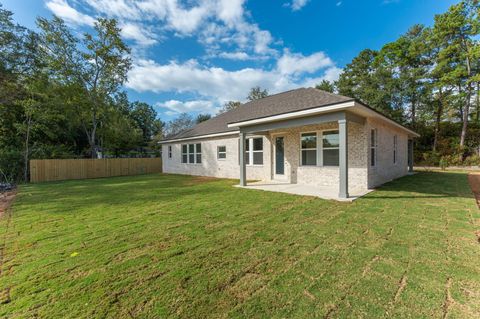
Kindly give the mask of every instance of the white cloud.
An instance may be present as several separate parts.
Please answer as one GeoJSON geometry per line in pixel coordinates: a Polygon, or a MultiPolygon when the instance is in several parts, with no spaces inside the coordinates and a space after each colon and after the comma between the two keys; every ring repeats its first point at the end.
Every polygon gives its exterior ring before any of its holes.
{"type": "Polygon", "coordinates": [[[337,79],[342,69],[337,68],[324,53],[315,53],[307,57],[296,54],[288,53],[287,57],[298,63],[299,67],[295,68],[288,64],[268,70],[257,68],[246,68],[232,71],[217,67],[207,67],[200,64],[195,60],[190,60],[184,63],[180,63],[173,61],[167,64],[160,64],[150,60],[136,61],[129,75],[128,88],[141,92],[153,92],[157,93],[164,92],[187,93],[200,96],[202,103],[182,103],[178,101],[163,105],[169,109],[179,112],[196,110],[201,111],[211,111],[215,105],[220,105],[229,100],[235,100],[244,101],[248,92],[251,87],[258,86],[265,88],[271,93],[275,93],[302,86],[313,86],[325,79],[332,81],[337,79]],[[315,77],[304,79],[298,76],[310,73],[314,69],[321,74],[315,77]],[[204,102],[210,101],[211,105],[204,102]]]}
{"type": "Polygon", "coordinates": [[[88,15],[81,13],[69,5],[66,0],[50,0],[46,2],[47,8],[53,13],[67,22],[72,24],[79,25],[85,25],[92,26],[94,25],[95,19],[88,15]]]}
{"type": "Polygon", "coordinates": [[[236,60],[240,60],[244,61],[246,60],[253,59],[247,53],[243,52],[221,52],[219,55],[219,57],[227,59],[236,60]]]}
{"type": "Polygon", "coordinates": [[[300,10],[305,6],[306,6],[309,1],[310,0],[293,0],[290,4],[290,6],[293,11],[297,11],[300,10]]]}
{"type": "Polygon", "coordinates": [[[165,102],[159,102],[155,104],[156,107],[167,109],[166,113],[171,116],[177,114],[186,112],[187,113],[194,112],[198,112],[215,113],[219,110],[215,105],[216,103],[212,101],[206,100],[194,100],[183,102],[185,101],[173,100],[169,100],[165,102]]]}
{"type": "Polygon", "coordinates": [[[277,65],[278,70],[282,74],[291,74],[293,75],[303,73],[314,73],[320,69],[333,66],[334,65],[331,59],[322,52],[318,52],[308,56],[303,55],[298,53],[293,55],[289,50],[285,50],[283,56],[278,60],[277,65]]]}
{"type": "Polygon", "coordinates": [[[174,36],[182,37],[189,36],[196,37],[200,43],[204,45],[208,51],[217,50],[220,45],[225,45],[235,49],[246,50],[260,54],[273,54],[277,52],[271,46],[274,40],[269,31],[260,29],[257,24],[251,22],[249,15],[245,11],[245,0],[194,0],[190,1],[174,0],[144,0],[140,1],[118,0],[45,0],[49,9],[68,21],[80,24],[93,25],[93,18],[74,9],[69,3],[78,3],[77,7],[100,16],[117,18],[121,25],[130,26],[130,30],[123,32],[127,39],[134,39],[141,45],[146,45],[153,42],[154,37],[144,32],[140,36],[138,30],[132,30],[131,24],[136,24],[139,28],[148,30],[148,26],[155,26],[155,30],[172,32],[174,36]]]}
{"type": "Polygon", "coordinates": [[[149,46],[157,43],[155,36],[152,32],[143,26],[137,24],[131,23],[125,23],[120,26],[121,30],[121,34],[125,39],[134,40],[138,45],[143,46],[149,46]]]}
{"type": "Polygon", "coordinates": [[[217,7],[217,13],[219,18],[229,26],[233,26],[238,23],[242,21],[244,12],[243,7],[245,0],[219,0],[217,7]]]}
{"type": "Polygon", "coordinates": [[[137,6],[136,2],[132,1],[118,0],[84,0],[88,5],[98,12],[112,17],[134,20],[142,18],[140,10],[137,6]]]}

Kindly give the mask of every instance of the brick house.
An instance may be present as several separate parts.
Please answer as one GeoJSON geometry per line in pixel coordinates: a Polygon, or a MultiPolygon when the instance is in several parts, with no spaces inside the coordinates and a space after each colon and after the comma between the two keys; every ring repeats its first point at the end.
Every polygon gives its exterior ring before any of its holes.
{"type": "Polygon", "coordinates": [[[311,88],[301,88],[266,97],[262,99],[246,103],[233,110],[219,115],[173,137],[162,141],[163,169],[164,173],[170,173],[240,179],[240,186],[247,186],[247,180],[256,180],[271,183],[302,185],[334,190],[340,199],[348,198],[351,191],[362,192],[407,174],[413,167],[413,140],[418,134],[354,99],[311,88]],[[239,156],[241,149],[245,156],[239,156]]]}

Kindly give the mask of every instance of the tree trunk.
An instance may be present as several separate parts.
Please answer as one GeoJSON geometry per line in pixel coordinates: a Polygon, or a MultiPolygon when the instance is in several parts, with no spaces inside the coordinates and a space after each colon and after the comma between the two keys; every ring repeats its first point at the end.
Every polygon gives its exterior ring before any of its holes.
{"type": "Polygon", "coordinates": [[[442,89],[440,87],[439,94],[439,99],[435,122],[434,135],[433,152],[436,152],[438,143],[440,126],[441,119],[443,111],[443,106],[444,101],[442,89]]]}
{"type": "MultiPolygon", "coordinates": [[[[468,83],[467,88],[467,98],[463,112],[463,122],[461,134],[460,139],[460,146],[463,150],[465,143],[467,131],[469,115],[471,101],[471,97],[472,89],[471,83],[468,83]]],[[[468,76],[467,81],[469,81],[471,76],[471,71],[470,60],[468,56],[467,56],[466,60],[467,74],[468,76]]]]}
{"type": "Polygon", "coordinates": [[[476,97],[476,120],[477,124],[480,124],[480,82],[477,82],[476,97]]]}
{"type": "Polygon", "coordinates": [[[29,114],[27,117],[27,124],[25,140],[24,160],[24,182],[28,183],[29,163],[29,140],[30,130],[32,122],[31,116],[29,114]]]}

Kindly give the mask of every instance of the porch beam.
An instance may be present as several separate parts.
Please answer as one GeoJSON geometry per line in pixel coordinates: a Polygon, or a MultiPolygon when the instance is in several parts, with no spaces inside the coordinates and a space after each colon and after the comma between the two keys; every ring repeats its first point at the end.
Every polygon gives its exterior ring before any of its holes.
{"type": "Polygon", "coordinates": [[[341,120],[347,120],[363,124],[365,120],[364,118],[349,112],[343,111],[339,111],[330,113],[306,117],[292,119],[274,122],[259,124],[243,127],[241,129],[242,132],[249,133],[253,133],[264,132],[272,130],[283,129],[301,126],[319,124],[330,122],[335,122],[341,120]]]}
{"type": "Polygon", "coordinates": [[[348,187],[348,129],[347,120],[343,119],[338,121],[339,129],[339,198],[349,198],[348,187]]]}
{"type": "Polygon", "coordinates": [[[242,131],[239,134],[239,152],[240,172],[240,186],[246,186],[246,163],[245,159],[246,141],[246,133],[242,131]]]}

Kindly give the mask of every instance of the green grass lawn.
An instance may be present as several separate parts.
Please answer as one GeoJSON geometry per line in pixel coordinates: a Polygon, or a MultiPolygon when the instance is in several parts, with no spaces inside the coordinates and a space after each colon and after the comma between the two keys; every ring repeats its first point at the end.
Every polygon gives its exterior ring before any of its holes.
{"type": "Polygon", "coordinates": [[[474,232],[480,229],[480,212],[475,205],[465,174],[458,172],[443,173],[423,173],[402,178],[352,203],[342,203],[314,198],[234,188],[233,180],[211,180],[177,175],[154,175],[39,184],[22,186],[11,215],[0,218],[1,241],[3,248],[0,282],[0,317],[85,318],[103,317],[116,318],[157,318],[170,317],[193,318],[235,318],[382,317],[411,318],[430,317],[468,318],[480,316],[480,245],[474,232]]]}

